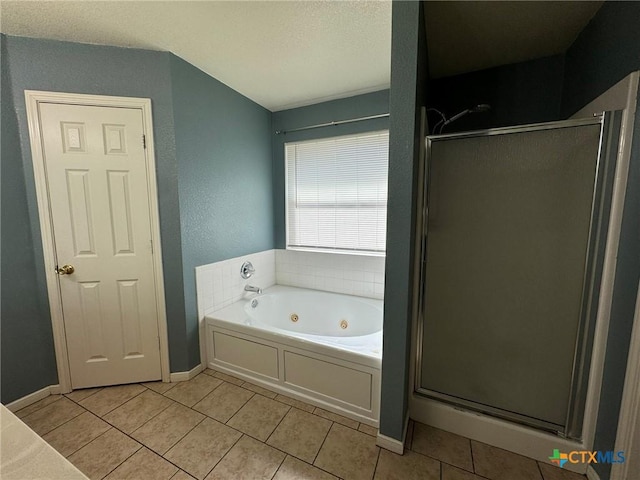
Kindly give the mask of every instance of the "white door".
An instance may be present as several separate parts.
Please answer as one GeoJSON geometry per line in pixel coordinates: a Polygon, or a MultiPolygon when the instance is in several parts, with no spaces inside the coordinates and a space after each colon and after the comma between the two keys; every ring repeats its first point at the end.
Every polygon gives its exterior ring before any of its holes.
{"type": "Polygon", "coordinates": [[[143,122],[141,109],[39,103],[42,140],[62,304],[72,387],[77,388],[156,380],[161,379],[161,367],[154,279],[153,254],[146,159],[143,143],[143,122]]]}

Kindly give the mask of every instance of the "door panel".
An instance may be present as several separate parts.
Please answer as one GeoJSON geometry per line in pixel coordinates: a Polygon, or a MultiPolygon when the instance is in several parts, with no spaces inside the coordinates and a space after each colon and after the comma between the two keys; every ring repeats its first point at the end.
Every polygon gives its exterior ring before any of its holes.
{"type": "Polygon", "coordinates": [[[561,431],[567,420],[577,339],[579,331],[599,148],[601,124],[577,126],[458,138],[433,138],[429,158],[428,208],[420,388],[453,402],[459,401],[478,410],[530,419],[533,424],[554,425],[561,431]]]}
{"type": "Polygon", "coordinates": [[[39,107],[51,213],[58,265],[73,264],[74,273],[59,276],[72,384],[74,388],[154,380],[160,379],[161,373],[151,236],[150,210],[143,136],[142,111],[137,109],[41,103],[39,107]]]}

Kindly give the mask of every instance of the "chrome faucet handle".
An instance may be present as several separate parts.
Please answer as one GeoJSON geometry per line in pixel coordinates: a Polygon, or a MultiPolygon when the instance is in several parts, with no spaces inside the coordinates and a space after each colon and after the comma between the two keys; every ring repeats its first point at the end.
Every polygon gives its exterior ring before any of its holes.
{"type": "Polygon", "coordinates": [[[240,272],[241,276],[243,279],[247,279],[251,277],[255,272],[255,268],[253,266],[251,262],[247,261],[242,264],[240,272]]]}

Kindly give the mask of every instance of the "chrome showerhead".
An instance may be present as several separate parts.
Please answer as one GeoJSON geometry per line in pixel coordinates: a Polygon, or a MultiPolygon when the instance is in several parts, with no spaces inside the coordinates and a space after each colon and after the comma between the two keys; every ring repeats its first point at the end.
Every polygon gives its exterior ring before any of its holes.
{"type": "Polygon", "coordinates": [[[442,133],[442,129],[447,125],[470,113],[479,113],[489,111],[491,108],[490,104],[479,104],[475,106],[464,110],[451,117],[447,120],[439,122],[434,128],[434,131],[440,124],[440,129],[438,133],[442,133]]]}

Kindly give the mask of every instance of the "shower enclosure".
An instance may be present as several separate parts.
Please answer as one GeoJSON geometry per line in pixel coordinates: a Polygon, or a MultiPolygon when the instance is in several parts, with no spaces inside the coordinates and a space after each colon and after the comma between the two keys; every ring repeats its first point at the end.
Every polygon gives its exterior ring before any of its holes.
{"type": "Polygon", "coordinates": [[[467,409],[557,433],[572,438],[580,438],[611,197],[620,120],[620,114],[607,113],[592,119],[558,122],[467,133],[427,137],[420,311],[418,323],[415,389],[417,393],[467,409]]]}

